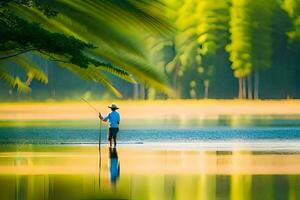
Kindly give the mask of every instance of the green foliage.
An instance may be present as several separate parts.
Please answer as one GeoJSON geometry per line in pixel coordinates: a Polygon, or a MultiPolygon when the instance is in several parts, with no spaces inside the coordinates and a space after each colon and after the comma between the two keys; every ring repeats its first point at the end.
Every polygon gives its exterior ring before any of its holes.
{"type": "Polygon", "coordinates": [[[249,9],[250,4],[252,0],[232,0],[231,15],[230,27],[231,37],[231,44],[226,48],[230,53],[230,59],[232,63],[232,68],[234,72],[235,77],[244,77],[250,74],[252,70],[253,65],[251,61],[252,57],[252,52],[253,48],[251,44],[252,43],[251,30],[251,9],[249,9]]]}
{"type": "Polygon", "coordinates": [[[231,42],[227,48],[230,54],[230,59],[232,62],[232,67],[235,77],[245,77],[251,74],[254,69],[263,69],[271,67],[272,49],[272,27],[273,7],[276,3],[276,0],[257,1],[243,0],[244,1],[236,0],[232,1],[230,29],[231,35],[231,42]]]}
{"type": "MultiPolygon", "coordinates": [[[[83,50],[86,48],[92,48],[94,47],[90,44],[85,43],[69,35],[69,37],[59,33],[52,33],[42,28],[37,24],[28,22],[12,14],[8,11],[4,11],[0,13],[1,20],[0,27],[1,28],[0,51],[5,52],[9,51],[14,52],[22,52],[35,51],[39,52],[43,54],[49,54],[49,57],[57,55],[64,57],[64,62],[69,62],[84,68],[87,68],[89,64],[93,63],[93,60],[88,57],[84,55],[83,50]]],[[[0,59],[4,59],[8,56],[2,56],[0,59]]]]}
{"type": "Polygon", "coordinates": [[[299,44],[300,40],[300,1],[298,0],[284,0],[282,5],[283,9],[287,12],[292,21],[292,30],[288,32],[288,35],[291,43],[294,43],[299,44]]]}
{"type": "MultiPolygon", "coordinates": [[[[1,36],[0,59],[5,59],[29,52],[33,51],[52,61],[68,64],[73,67],[77,66],[87,69],[87,73],[92,73],[89,67],[99,67],[99,71],[104,71],[112,74],[131,82],[134,82],[132,75],[138,80],[145,82],[162,91],[171,94],[171,90],[165,85],[165,78],[155,71],[153,67],[145,60],[142,45],[142,40],[139,41],[139,28],[158,34],[166,33],[171,31],[171,26],[163,20],[163,13],[159,11],[163,5],[155,1],[151,2],[145,1],[142,2],[130,1],[53,1],[45,2],[37,0],[33,1],[20,1],[11,0],[0,4],[2,8],[10,10],[1,9],[1,36]]],[[[111,81],[106,81],[104,85],[111,89],[112,88],[111,81]]],[[[106,80],[105,72],[101,72],[98,77],[102,74],[102,79],[106,80]]],[[[73,71],[79,70],[75,68],[73,71]]]]}
{"type": "Polygon", "coordinates": [[[224,47],[227,42],[228,33],[229,11],[229,1],[227,0],[222,1],[214,0],[212,1],[206,0],[204,1],[200,1],[197,5],[196,10],[198,22],[197,25],[198,41],[201,46],[200,53],[203,55],[213,54],[212,55],[216,54],[219,49],[224,47]]]}
{"type": "Polygon", "coordinates": [[[40,0],[0,0],[0,9],[6,6],[10,3],[15,3],[21,5],[23,5],[29,7],[34,7],[42,11],[45,15],[49,17],[54,16],[55,16],[59,13],[58,12],[52,9],[48,3],[48,1],[40,0]]]}
{"type": "Polygon", "coordinates": [[[156,39],[162,45],[154,45],[155,48],[154,59],[158,57],[165,58],[159,54],[173,55],[171,61],[167,58],[168,62],[155,61],[158,63],[164,63],[165,72],[168,76],[171,83],[181,97],[186,98],[193,98],[207,95],[207,91],[209,87],[218,87],[217,84],[222,84],[225,74],[226,68],[231,66],[233,76],[237,78],[243,78],[243,90],[249,90],[248,96],[251,98],[252,87],[257,93],[258,87],[258,76],[254,76],[254,80],[252,83],[252,73],[272,68],[273,62],[277,62],[281,59],[292,60],[284,63],[293,65],[299,52],[299,20],[299,0],[286,0],[282,1],[274,0],[259,1],[245,0],[227,0],[223,1],[211,0],[197,0],[185,1],[173,0],[164,2],[174,10],[168,13],[170,20],[175,26],[177,30],[172,36],[161,41],[161,38],[156,39]],[[285,44],[287,34],[289,37],[289,49],[285,44]],[[285,10],[291,19],[286,19],[284,15],[285,10]],[[292,22],[292,28],[289,32],[289,22],[292,22]],[[248,82],[246,83],[245,77],[248,77],[248,82]]]}
{"type": "Polygon", "coordinates": [[[29,59],[26,56],[22,55],[23,56],[18,56],[11,59],[9,60],[12,62],[16,64],[20,67],[23,68],[26,73],[27,79],[27,85],[30,85],[30,82],[34,79],[35,79],[45,84],[49,83],[48,82],[48,78],[46,74],[34,63],[29,59]]]}
{"type": "Polygon", "coordinates": [[[18,89],[16,90],[20,93],[26,92],[25,93],[31,92],[31,90],[30,85],[32,80],[35,79],[45,84],[49,83],[48,82],[48,78],[44,71],[39,68],[34,62],[26,56],[22,55],[18,55],[20,56],[9,58],[10,59],[5,59],[5,61],[0,62],[0,74],[1,78],[0,79],[10,86],[18,89]],[[26,75],[26,81],[22,81],[22,78],[19,76],[14,76],[13,70],[11,70],[13,65],[17,65],[18,66],[24,70],[26,75]]]}
{"type": "Polygon", "coordinates": [[[272,38],[274,12],[274,8],[276,4],[276,0],[267,0],[263,1],[252,1],[252,6],[251,10],[253,10],[251,18],[252,27],[251,25],[252,43],[252,61],[254,70],[266,69],[270,68],[272,64],[273,44],[274,38],[272,38]]]}
{"type": "Polygon", "coordinates": [[[173,59],[166,64],[166,70],[173,85],[177,90],[178,93],[184,97],[190,98],[188,97],[196,98],[201,96],[199,90],[204,87],[209,86],[209,80],[211,79],[215,66],[218,67],[218,60],[213,58],[220,55],[220,51],[224,51],[224,47],[227,43],[229,14],[229,1],[218,1],[204,0],[200,1],[192,0],[187,2],[181,1],[165,1],[168,6],[173,8],[176,12],[170,12],[169,16],[176,26],[177,30],[172,39],[171,38],[172,44],[167,43],[165,44],[170,46],[173,45],[175,52],[173,56],[173,59]]]}
{"type": "Polygon", "coordinates": [[[0,80],[4,81],[6,83],[12,87],[16,87],[17,88],[19,92],[25,92],[27,93],[31,91],[30,87],[19,78],[18,76],[16,77],[13,76],[8,72],[6,70],[0,69],[0,80]]]}
{"type": "MultiPolygon", "coordinates": [[[[59,1],[25,0],[0,1],[1,10],[0,26],[0,59],[28,52],[32,52],[49,60],[59,62],[61,66],[88,80],[103,84],[117,96],[122,96],[111,82],[116,80],[110,74],[114,75],[131,83],[142,83],[146,90],[154,88],[169,95],[175,95],[168,86],[169,82],[181,98],[191,98],[212,97],[229,91],[233,94],[242,89],[243,97],[247,96],[245,91],[249,90],[248,97],[258,96],[259,78],[262,73],[262,90],[267,91],[267,82],[274,79],[280,79],[282,75],[287,80],[279,82],[283,88],[291,87],[296,88],[290,91],[281,89],[282,96],[287,97],[290,93],[297,94],[297,74],[299,74],[300,28],[300,0],[194,0],[184,1],[178,0],[146,1],[125,0],[97,1],[63,0],[59,1]],[[239,78],[239,89],[236,85],[237,82],[235,78],[239,78]],[[174,26],[175,30],[170,25],[174,26]]],[[[37,66],[14,61],[15,64],[28,66],[23,68],[27,75],[27,80],[36,79],[46,82],[34,69],[38,70],[37,66]]],[[[7,71],[14,78],[8,67],[1,67],[7,71]]],[[[158,97],[167,97],[159,93],[158,97]]],[[[125,95],[130,98],[130,91],[125,95]]]]}
{"type": "Polygon", "coordinates": [[[60,67],[61,66],[69,70],[78,75],[82,78],[86,80],[91,80],[95,82],[100,83],[110,90],[113,94],[120,98],[121,97],[122,97],[121,93],[114,87],[112,85],[110,80],[106,75],[102,73],[100,69],[96,67],[89,67],[86,69],[81,68],[77,66],[73,66],[72,64],[66,63],[60,63],[60,67]]]}

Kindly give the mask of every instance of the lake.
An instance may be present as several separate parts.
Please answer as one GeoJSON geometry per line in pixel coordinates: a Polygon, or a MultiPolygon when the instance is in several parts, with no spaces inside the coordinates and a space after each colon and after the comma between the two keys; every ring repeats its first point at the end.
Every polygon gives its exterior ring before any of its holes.
{"type": "Polygon", "coordinates": [[[300,199],[300,116],[242,116],[234,117],[224,116],[215,120],[183,119],[170,119],[163,121],[128,121],[123,124],[119,136],[119,144],[117,149],[109,149],[106,143],[106,127],[103,123],[101,129],[101,149],[98,148],[99,124],[96,120],[64,120],[0,121],[0,199],[216,199],[220,200],[224,199],[260,199],[265,200],[272,199],[300,199]]]}

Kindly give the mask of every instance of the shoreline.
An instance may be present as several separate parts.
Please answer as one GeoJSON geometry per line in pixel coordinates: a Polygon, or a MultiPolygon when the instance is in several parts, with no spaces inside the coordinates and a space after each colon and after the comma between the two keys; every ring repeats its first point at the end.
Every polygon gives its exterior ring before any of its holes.
{"type": "MultiPolygon", "coordinates": [[[[300,153],[300,140],[255,140],[251,141],[228,141],[224,142],[218,141],[213,141],[205,142],[207,141],[195,142],[132,142],[134,143],[126,142],[119,142],[117,148],[135,149],[146,150],[153,150],[157,151],[161,150],[176,151],[196,151],[215,152],[213,151],[222,152],[242,151],[261,152],[286,153],[300,153]]],[[[88,143],[75,143],[64,143],[11,143],[1,143],[0,153],[5,151],[4,149],[8,147],[18,147],[21,151],[23,147],[24,149],[35,147],[46,149],[51,147],[60,149],[61,148],[84,148],[88,149],[93,148],[98,148],[98,143],[94,142],[88,143]]],[[[101,142],[101,149],[109,148],[108,143],[101,142]]]]}

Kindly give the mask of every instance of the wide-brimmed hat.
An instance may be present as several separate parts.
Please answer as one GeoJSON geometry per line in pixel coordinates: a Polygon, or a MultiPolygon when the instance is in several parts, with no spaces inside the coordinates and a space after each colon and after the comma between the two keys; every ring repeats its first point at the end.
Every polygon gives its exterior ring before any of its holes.
{"type": "Polygon", "coordinates": [[[111,106],[108,106],[109,108],[114,109],[119,109],[116,104],[111,104],[111,106]]]}

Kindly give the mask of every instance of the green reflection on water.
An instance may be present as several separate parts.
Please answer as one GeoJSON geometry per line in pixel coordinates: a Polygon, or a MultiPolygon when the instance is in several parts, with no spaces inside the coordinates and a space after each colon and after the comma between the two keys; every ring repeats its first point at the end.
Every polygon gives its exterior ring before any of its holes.
{"type": "Polygon", "coordinates": [[[125,147],[110,151],[106,146],[102,148],[101,157],[99,157],[97,146],[79,146],[23,145],[18,148],[14,145],[2,145],[0,149],[0,200],[21,199],[27,200],[106,199],[141,199],[146,200],[167,199],[187,200],[185,199],[242,200],[254,199],[259,200],[300,200],[300,176],[294,171],[286,171],[285,168],[294,167],[297,171],[300,167],[298,153],[288,154],[261,153],[254,153],[250,151],[210,152],[183,150],[160,150],[141,148],[125,147]],[[270,171],[266,174],[254,174],[255,170],[263,166],[270,171]],[[271,173],[269,172],[276,169],[277,164],[277,170],[283,170],[281,174],[277,172],[271,173]],[[116,173],[120,169],[116,178],[112,180],[112,173],[116,173]],[[228,172],[226,167],[234,169],[228,172]],[[264,161],[270,163],[266,167],[264,161]],[[243,167],[249,171],[241,170],[243,167]],[[217,171],[213,170],[209,169],[214,167],[217,171]],[[196,166],[189,169],[190,165],[196,166]],[[221,168],[226,171],[221,172],[221,168]]]}
{"type": "Polygon", "coordinates": [[[249,199],[264,200],[283,199],[296,200],[300,198],[300,176],[296,175],[236,175],[232,176],[228,175],[202,175],[198,176],[184,175],[147,175],[123,176],[120,180],[115,188],[102,179],[99,186],[98,177],[87,175],[30,175],[26,176],[0,176],[0,198],[4,200],[7,199],[29,199],[33,200],[50,199],[140,199],[220,199],[244,200],[249,199]]]}

